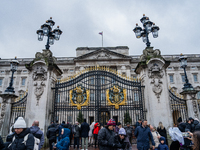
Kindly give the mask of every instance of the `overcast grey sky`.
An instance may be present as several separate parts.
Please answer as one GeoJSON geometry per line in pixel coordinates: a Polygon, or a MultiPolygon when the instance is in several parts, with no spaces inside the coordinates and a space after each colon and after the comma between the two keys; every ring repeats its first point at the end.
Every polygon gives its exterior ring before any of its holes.
{"type": "Polygon", "coordinates": [[[63,32],[59,41],[56,41],[50,48],[54,55],[54,56],[73,57],[75,56],[75,51],[77,47],[101,47],[101,35],[97,34],[102,30],[104,33],[104,46],[114,47],[117,46],[128,46],[130,50],[130,55],[140,55],[146,46],[142,41],[142,39],[136,39],[134,32],[132,31],[137,22],[142,27],[140,20],[143,14],[149,17],[151,21],[160,27],[159,36],[158,38],[153,38],[151,33],[149,36],[151,44],[155,49],[160,49],[162,54],[174,54],[187,53],[198,54],[200,46],[200,0],[145,0],[141,1],[131,0],[17,0],[0,0],[0,56],[2,58],[13,58],[16,56],[19,58],[33,58],[36,52],[41,51],[45,48],[46,42],[46,36],[42,42],[37,40],[37,36],[36,32],[44,22],[52,16],[55,23],[55,28],[58,24],[63,32]]]}

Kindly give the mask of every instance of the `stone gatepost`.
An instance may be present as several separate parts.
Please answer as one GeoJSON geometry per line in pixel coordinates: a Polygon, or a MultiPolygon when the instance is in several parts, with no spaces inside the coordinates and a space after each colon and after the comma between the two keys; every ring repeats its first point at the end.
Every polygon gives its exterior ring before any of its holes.
{"type": "Polygon", "coordinates": [[[199,112],[198,101],[197,103],[196,95],[198,91],[197,91],[192,88],[191,90],[184,90],[179,94],[183,95],[184,99],[186,100],[187,106],[188,117],[196,118],[200,119],[199,112]]]}
{"type": "Polygon", "coordinates": [[[0,97],[2,97],[1,111],[0,114],[0,123],[1,135],[2,137],[6,137],[8,135],[10,127],[11,112],[11,108],[12,104],[10,103],[14,102],[15,98],[19,97],[16,95],[15,94],[15,93],[6,92],[2,94],[0,94],[0,97]]]}
{"type": "Polygon", "coordinates": [[[47,128],[47,127],[50,123],[52,118],[53,99],[53,95],[54,95],[53,91],[51,88],[55,85],[57,78],[57,76],[59,76],[63,73],[55,63],[56,62],[56,58],[52,56],[52,52],[49,50],[43,50],[43,53],[37,52],[33,61],[28,64],[26,64],[26,67],[29,71],[28,88],[28,93],[26,109],[26,120],[28,127],[32,126],[32,124],[34,120],[38,120],[40,129],[46,132],[47,128]]]}
{"type": "Polygon", "coordinates": [[[160,121],[161,121],[166,128],[173,126],[172,113],[170,107],[169,95],[167,78],[166,69],[169,66],[170,62],[165,61],[163,57],[160,54],[160,50],[156,49],[157,50],[153,50],[153,47],[147,47],[144,51],[143,49],[143,54],[140,56],[141,62],[139,62],[137,66],[135,72],[140,75],[139,76],[141,79],[142,85],[146,86],[145,87],[144,92],[145,103],[145,107],[147,111],[147,115],[146,118],[148,122],[152,125],[157,127],[160,121]]]}

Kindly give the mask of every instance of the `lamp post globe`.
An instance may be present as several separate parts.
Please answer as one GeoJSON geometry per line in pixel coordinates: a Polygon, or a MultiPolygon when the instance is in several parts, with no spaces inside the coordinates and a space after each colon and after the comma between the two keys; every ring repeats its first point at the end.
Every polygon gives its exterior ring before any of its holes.
{"type": "Polygon", "coordinates": [[[41,41],[42,41],[44,36],[47,36],[47,42],[45,46],[48,51],[49,48],[51,47],[49,46],[54,44],[54,39],[58,41],[60,38],[60,34],[61,36],[62,32],[59,28],[59,27],[53,30],[52,31],[54,24],[55,26],[55,22],[51,19],[53,18],[51,16],[50,19],[46,21],[46,23],[42,25],[41,24],[41,29],[37,30],[36,32],[38,35],[38,40],[41,41]]]}
{"type": "Polygon", "coordinates": [[[15,58],[14,60],[11,60],[10,64],[12,75],[11,74],[11,79],[9,85],[5,91],[6,92],[11,93],[15,93],[13,86],[13,80],[14,72],[18,70],[17,69],[19,63],[16,57],[15,58]]]}
{"type": "Polygon", "coordinates": [[[136,24],[136,26],[133,30],[134,33],[135,31],[136,38],[138,38],[142,37],[143,42],[146,43],[147,47],[150,47],[151,43],[150,43],[148,35],[152,32],[153,37],[155,38],[159,37],[158,36],[159,27],[157,26],[155,26],[155,24],[149,20],[149,17],[146,17],[144,13],[143,16],[140,20],[143,25],[143,29],[136,24]]]}

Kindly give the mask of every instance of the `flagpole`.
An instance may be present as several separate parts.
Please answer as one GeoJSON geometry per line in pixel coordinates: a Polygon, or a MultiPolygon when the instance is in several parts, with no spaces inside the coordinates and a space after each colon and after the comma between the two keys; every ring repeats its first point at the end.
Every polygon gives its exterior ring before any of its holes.
{"type": "Polygon", "coordinates": [[[103,46],[103,30],[102,32],[102,48],[103,46]]]}

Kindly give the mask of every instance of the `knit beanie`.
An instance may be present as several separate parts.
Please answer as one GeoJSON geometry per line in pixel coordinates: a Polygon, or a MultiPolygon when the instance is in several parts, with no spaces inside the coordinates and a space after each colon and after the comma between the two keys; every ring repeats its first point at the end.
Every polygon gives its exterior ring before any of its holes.
{"type": "Polygon", "coordinates": [[[124,128],[120,128],[119,132],[117,133],[120,135],[126,135],[126,132],[124,128]]]}
{"type": "Polygon", "coordinates": [[[114,119],[110,119],[107,123],[108,126],[115,125],[116,125],[116,123],[114,119]]]}
{"type": "Polygon", "coordinates": [[[22,118],[24,117],[19,117],[14,124],[14,128],[26,128],[26,123],[24,119],[22,118]]]}

